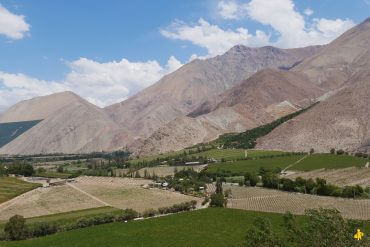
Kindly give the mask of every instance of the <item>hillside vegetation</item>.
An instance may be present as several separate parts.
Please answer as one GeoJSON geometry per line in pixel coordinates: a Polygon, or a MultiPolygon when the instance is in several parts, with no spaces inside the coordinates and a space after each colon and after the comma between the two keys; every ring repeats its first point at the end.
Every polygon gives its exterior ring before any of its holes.
{"type": "Polygon", "coordinates": [[[235,134],[226,134],[222,135],[216,140],[213,142],[225,148],[235,148],[250,149],[255,147],[257,143],[256,144],[257,139],[266,135],[272,131],[277,127],[282,124],[305,112],[316,105],[318,102],[306,108],[288,115],[278,119],[270,123],[251,129],[241,133],[235,134]]]}

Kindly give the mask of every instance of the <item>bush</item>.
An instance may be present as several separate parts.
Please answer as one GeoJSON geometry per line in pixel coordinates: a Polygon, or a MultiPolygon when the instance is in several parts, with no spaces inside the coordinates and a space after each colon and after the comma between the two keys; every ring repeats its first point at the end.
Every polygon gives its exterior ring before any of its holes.
{"type": "Polygon", "coordinates": [[[5,238],[11,240],[22,240],[27,238],[28,236],[28,230],[26,225],[25,224],[25,220],[23,216],[18,215],[14,215],[14,216],[10,218],[8,222],[6,223],[4,228],[5,238]]]}
{"type": "Polygon", "coordinates": [[[341,149],[336,152],[338,156],[339,155],[343,155],[344,153],[345,152],[341,149]]]}
{"type": "Polygon", "coordinates": [[[58,229],[56,225],[55,224],[51,224],[44,222],[35,224],[31,227],[30,228],[30,235],[33,237],[39,237],[49,235],[56,233],[58,229]]]}
{"type": "Polygon", "coordinates": [[[148,209],[143,212],[143,217],[146,218],[155,216],[157,213],[157,211],[153,209],[148,209]]]}
{"type": "Polygon", "coordinates": [[[257,175],[256,174],[246,173],[244,176],[244,184],[247,186],[254,186],[252,187],[256,186],[259,181],[259,179],[257,175]]]}
{"type": "Polygon", "coordinates": [[[124,210],[125,211],[120,214],[121,215],[116,216],[116,221],[121,222],[132,220],[138,217],[139,215],[139,213],[132,209],[128,209],[124,210]]]}

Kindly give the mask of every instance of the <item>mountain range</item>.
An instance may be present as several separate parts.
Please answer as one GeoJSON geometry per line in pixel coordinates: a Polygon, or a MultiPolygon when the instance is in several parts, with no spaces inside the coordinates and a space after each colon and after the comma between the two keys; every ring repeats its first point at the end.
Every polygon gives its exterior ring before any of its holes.
{"type": "Polygon", "coordinates": [[[72,92],[65,92],[19,102],[0,115],[0,123],[17,122],[36,120],[42,121],[1,148],[0,153],[5,154],[71,153],[128,149],[134,153],[144,155],[177,150],[202,142],[213,140],[223,133],[244,131],[272,121],[280,117],[306,107],[316,101],[321,101],[315,107],[279,127],[258,141],[257,148],[302,151],[312,148],[322,151],[327,151],[331,148],[350,150],[367,149],[370,145],[369,103],[370,65],[370,18],[359,25],[349,30],[328,45],[293,49],[281,49],[273,47],[250,48],[238,44],[222,55],[204,60],[196,59],[125,101],[103,108],[91,104],[72,92]]]}

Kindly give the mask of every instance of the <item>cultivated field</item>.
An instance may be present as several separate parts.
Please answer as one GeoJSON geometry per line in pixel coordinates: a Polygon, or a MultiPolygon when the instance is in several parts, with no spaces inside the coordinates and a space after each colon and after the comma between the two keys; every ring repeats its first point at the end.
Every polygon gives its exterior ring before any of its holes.
{"type": "Polygon", "coordinates": [[[1,177],[0,175],[0,203],[2,203],[12,198],[31,190],[36,188],[40,186],[40,184],[33,183],[29,183],[19,179],[10,177],[1,177]]]}
{"type": "Polygon", "coordinates": [[[336,208],[342,213],[343,217],[357,219],[370,220],[370,200],[358,200],[320,196],[308,195],[296,193],[290,193],[281,191],[252,187],[224,186],[224,189],[231,189],[233,198],[228,200],[228,207],[247,210],[269,212],[284,213],[288,210],[294,214],[304,214],[305,209],[320,208],[336,208]]]}
{"type": "Polygon", "coordinates": [[[355,166],[360,167],[364,167],[369,160],[367,159],[346,155],[324,154],[314,154],[308,156],[303,160],[296,165],[290,168],[290,170],[310,171],[323,168],[330,169],[337,169],[351,167],[355,166]]]}
{"type": "Polygon", "coordinates": [[[195,166],[163,166],[151,167],[143,168],[138,171],[141,177],[143,177],[145,173],[145,169],[150,176],[151,176],[154,174],[160,177],[162,177],[171,176],[175,174],[175,171],[179,171],[183,170],[192,169],[197,172],[199,172],[207,165],[199,165],[195,166]]]}
{"type": "Polygon", "coordinates": [[[233,162],[228,162],[212,164],[208,166],[208,172],[217,172],[217,170],[222,170],[229,171],[232,173],[243,173],[248,172],[257,173],[261,167],[265,168],[273,170],[273,169],[278,168],[283,169],[294,163],[298,161],[304,157],[303,155],[294,155],[290,156],[280,157],[260,159],[250,160],[245,160],[233,162]]]}
{"type": "Polygon", "coordinates": [[[334,184],[340,186],[347,186],[360,185],[365,187],[370,185],[370,168],[348,167],[350,168],[338,169],[320,169],[312,171],[306,172],[295,172],[291,174],[282,177],[293,179],[300,177],[307,179],[311,178],[313,179],[317,178],[321,178],[325,179],[329,183],[334,184]]]}
{"type": "Polygon", "coordinates": [[[170,206],[174,204],[194,200],[202,201],[200,199],[169,191],[157,189],[143,189],[143,185],[151,183],[153,181],[142,179],[119,178],[101,177],[78,177],[74,183],[67,183],[67,185],[54,187],[40,188],[31,191],[0,205],[0,220],[6,220],[17,213],[27,218],[67,212],[77,210],[109,206],[121,209],[131,208],[142,213],[146,209],[170,206]]]}
{"type": "MultiPolygon", "coordinates": [[[[214,208],[210,208],[196,211],[177,214],[140,221],[134,221],[126,223],[114,223],[61,233],[49,236],[24,241],[12,242],[0,242],[0,246],[9,247],[15,246],[20,247],[47,247],[51,246],[58,247],[83,246],[110,246],[114,247],[127,246],[149,246],[153,247],[174,246],[184,247],[187,246],[204,246],[223,247],[236,246],[243,241],[246,236],[247,232],[257,217],[264,217],[268,218],[272,225],[272,229],[284,239],[289,235],[282,229],[283,219],[282,214],[247,211],[234,209],[214,208]]],[[[367,222],[363,230],[365,234],[369,234],[370,228],[370,222],[367,222]]],[[[304,223],[307,218],[303,216],[298,216],[298,223],[304,223]]]]}
{"type": "Polygon", "coordinates": [[[154,189],[145,189],[140,186],[152,182],[149,180],[122,178],[91,177],[90,177],[82,177],[77,179],[77,183],[72,185],[106,203],[106,206],[110,206],[122,209],[131,208],[139,212],[143,212],[147,209],[153,208],[155,209],[160,207],[171,206],[174,204],[185,202],[193,200],[201,201],[201,199],[188,196],[178,193],[152,188],[154,189]]]}
{"type": "Polygon", "coordinates": [[[62,186],[45,188],[38,188],[13,199],[0,205],[0,220],[6,220],[16,214],[26,217],[33,217],[53,214],[71,211],[104,206],[105,205],[85,195],[66,185],[62,186]]]}

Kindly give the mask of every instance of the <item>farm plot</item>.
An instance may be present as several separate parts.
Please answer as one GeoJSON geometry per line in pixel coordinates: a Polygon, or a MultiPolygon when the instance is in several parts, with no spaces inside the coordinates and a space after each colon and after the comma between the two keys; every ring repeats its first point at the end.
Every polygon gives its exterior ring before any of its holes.
{"type": "Polygon", "coordinates": [[[304,157],[303,155],[294,155],[290,156],[280,157],[260,159],[250,160],[245,160],[233,162],[216,163],[208,166],[208,172],[216,172],[219,170],[227,171],[231,173],[240,174],[247,172],[257,173],[261,167],[265,168],[273,170],[273,169],[278,168],[283,169],[288,166],[298,161],[304,157]]]}
{"type": "Polygon", "coordinates": [[[73,185],[94,197],[95,197],[111,206],[122,209],[131,208],[137,211],[141,212],[152,208],[156,209],[160,207],[170,206],[174,204],[185,202],[193,200],[201,201],[201,199],[169,191],[158,189],[144,189],[139,185],[148,184],[151,180],[140,180],[124,178],[107,178],[103,177],[99,178],[84,177],[86,178],[79,179],[73,185]]]}
{"type": "Polygon", "coordinates": [[[100,207],[104,205],[86,195],[85,195],[66,185],[65,186],[42,188],[38,188],[4,203],[0,205],[0,220],[6,220],[16,214],[26,217],[34,217],[59,213],[77,210],[100,207]]]}
{"type": "Polygon", "coordinates": [[[30,183],[16,178],[8,177],[0,177],[0,203],[4,202],[19,195],[36,188],[42,185],[35,183],[30,183]]]}
{"type": "Polygon", "coordinates": [[[338,169],[333,169],[329,170],[325,169],[320,169],[312,171],[306,172],[297,172],[283,176],[287,178],[294,179],[300,177],[307,179],[311,178],[313,179],[317,178],[321,178],[325,179],[329,183],[334,184],[340,186],[347,186],[360,185],[365,187],[370,185],[370,168],[348,167],[350,168],[338,169]]]}
{"type": "Polygon", "coordinates": [[[328,169],[337,169],[351,167],[364,167],[369,160],[367,159],[346,155],[324,154],[314,154],[309,156],[289,169],[291,170],[306,171],[310,171],[323,168],[328,169]]]}
{"type": "Polygon", "coordinates": [[[143,168],[138,171],[141,177],[145,177],[144,176],[146,172],[149,176],[156,175],[160,177],[172,176],[174,175],[176,171],[186,170],[188,169],[192,169],[197,172],[199,172],[207,165],[200,165],[196,166],[165,166],[151,167],[143,168]]]}
{"type": "Polygon", "coordinates": [[[225,186],[225,189],[231,189],[233,198],[228,200],[228,207],[232,208],[257,211],[282,213],[289,211],[295,214],[304,214],[305,209],[320,208],[336,208],[342,213],[343,217],[356,219],[369,220],[370,218],[370,200],[358,200],[327,197],[284,192],[281,191],[250,187],[250,188],[234,186],[225,186]]]}

